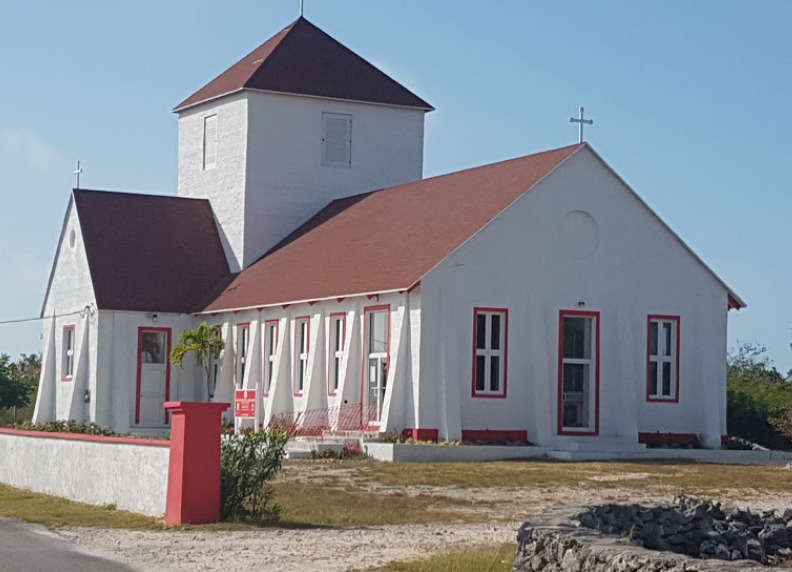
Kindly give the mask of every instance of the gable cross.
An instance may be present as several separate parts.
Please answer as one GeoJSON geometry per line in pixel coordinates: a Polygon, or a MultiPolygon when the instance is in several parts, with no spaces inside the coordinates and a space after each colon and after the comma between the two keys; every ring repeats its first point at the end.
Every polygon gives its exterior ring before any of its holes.
{"type": "Polygon", "coordinates": [[[579,111],[579,118],[570,118],[570,123],[579,123],[579,143],[583,143],[583,129],[584,124],[593,124],[593,119],[584,119],[584,108],[580,106],[579,111]]]}
{"type": "Polygon", "coordinates": [[[80,189],[80,175],[81,175],[83,171],[81,167],[80,166],[80,162],[78,159],[76,168],[73,173],[76,177],[76,189],[80,189]]]}

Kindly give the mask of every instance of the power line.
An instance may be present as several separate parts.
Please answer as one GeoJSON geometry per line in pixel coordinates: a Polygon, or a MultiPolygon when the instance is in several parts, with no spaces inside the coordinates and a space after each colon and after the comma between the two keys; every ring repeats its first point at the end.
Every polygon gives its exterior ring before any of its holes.
{"type": "Polygon", "coordinates": [[[83,309],[71,312],[60,314],[53,314],[53,315],[25,318],[0,321],[0,325],[24,323],[70,316],[79,315],[84,318],[87,314],[92,316],[95,312],[93,305],[86,305],[83,309]]]}

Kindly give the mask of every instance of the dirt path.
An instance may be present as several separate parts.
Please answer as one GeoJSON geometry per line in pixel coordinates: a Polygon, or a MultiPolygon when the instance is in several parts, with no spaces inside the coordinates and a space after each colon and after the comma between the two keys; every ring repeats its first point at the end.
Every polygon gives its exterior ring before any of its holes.
{"type": "MultiPolygon", "coordinates": [[[[247,531],[194,530],[165,532],[69,528],[58,529],[58,534],[77,543],[86,552],[127,564],[142,572],[195,571],[306,571],[339,572],[364,569],[385,564],[392,561],[422,558],[432,553],[476,545],[514,542],[520,525],[534,514],[554,505],[586,505],[606,502],[643,503],[670,501],[680,490],[673,487],[651,485],[643,487],[639,483],[651,475],[646,472],[622,472],[605,470],[585,483],[563,486],[492,487],[468,488],[433,486],[386,486],[373,480],[360,479],[342,465],[316,465],[287,466],[281,478],[295,485],[309,482],[329,487],[342,483],[379,495],[394,495],[394,510],[398,510],[398,495],[432,495],[440,497],[475,499],[475,503],[467,508],[466,520],[478,523],[374,526],[341,528],[267,529],[247,531]]],[[[792,507],[792,493],[764,493],[750,489],[721,490],[714,499],[759,510],[792,507]]]]}

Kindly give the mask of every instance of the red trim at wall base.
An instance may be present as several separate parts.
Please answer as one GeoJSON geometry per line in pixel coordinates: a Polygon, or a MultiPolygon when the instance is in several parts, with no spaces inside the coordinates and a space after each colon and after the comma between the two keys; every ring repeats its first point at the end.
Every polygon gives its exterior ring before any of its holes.
{"type": "Polygon", "coordinates": [[[405,428],[402,432],[402,436],[418,441],[428,441],[437,442],[439,439],[439,433],[438,429],[433,429],[405,428]]]}
{"type": "Polygon", "coordinates": [[[462,441],[483,441],[497,443],[523,443],[528,441],[528,436],[527,431],[523,430],[462,430],[462,441]]]}
{"type": "Polygon", "coordinates": [[[698,434],[692,433],[677,433],[665,432],[667,433],[655,432],[653,433],[646,432],[638,434],[639,443],[645,444],[650,447],[673,447],[688,446],[700,443],[700,438],[698,434]]]}

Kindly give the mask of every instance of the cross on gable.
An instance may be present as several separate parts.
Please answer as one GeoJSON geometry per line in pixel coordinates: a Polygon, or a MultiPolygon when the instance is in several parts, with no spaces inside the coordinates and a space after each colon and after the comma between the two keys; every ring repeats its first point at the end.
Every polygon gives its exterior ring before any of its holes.
{"type": "Polygon", "coordinates": [[[580,106],[579,111],[579,118],[570,118],[570,123],[579,123],[579,143],[583,143],[583,128],[584,124],[593,124],[593,119],[584,119],[584,108],[580,106]]]}

